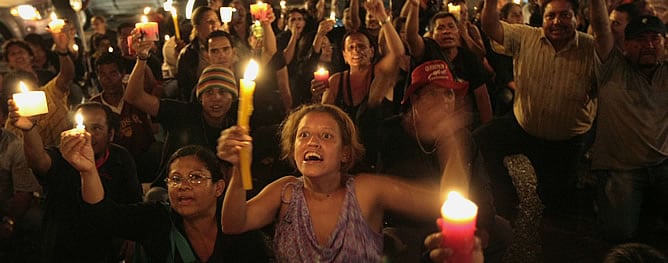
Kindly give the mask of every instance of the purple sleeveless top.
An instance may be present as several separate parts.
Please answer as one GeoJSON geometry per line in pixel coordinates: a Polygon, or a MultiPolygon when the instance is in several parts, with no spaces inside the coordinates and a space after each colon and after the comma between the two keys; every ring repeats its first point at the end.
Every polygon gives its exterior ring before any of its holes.
{"type": "Polygon", "coordinates": [[[288,183],[283,187],[281,195],[282,202],[288,204],[287,212],[284,217],[280,219],[276,227],[274,239],[274,251],[278,262],[381,262],[383,246],[383,236],[369,227],[364,219],[355,194],[353,177],[349,176],[346,185],[346,192],[338,221],[329,239],[327,246],[320,246],[314,233],[307,204],[304,195],[304,184],[302,178],[295,182],[288,183]],[[285,191],[288,187],[292,187],[292,200],[284,200],[285,191]]]}

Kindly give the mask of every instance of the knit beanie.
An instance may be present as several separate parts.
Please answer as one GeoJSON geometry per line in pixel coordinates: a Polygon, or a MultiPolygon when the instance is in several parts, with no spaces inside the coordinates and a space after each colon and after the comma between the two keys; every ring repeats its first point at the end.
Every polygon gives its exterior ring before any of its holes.
{"type": "Polygon", "coordinates": [[[196,89],[196,96],[199,100],[201,94],[207,90],[213,88],[221,88],[233,95],[233,99],[236,99],[238,96],[238,91],[236,85],[236,81],[234,75],[232,71],[219,65],[210,65],[204,69],[199,79],[196,89]]]}

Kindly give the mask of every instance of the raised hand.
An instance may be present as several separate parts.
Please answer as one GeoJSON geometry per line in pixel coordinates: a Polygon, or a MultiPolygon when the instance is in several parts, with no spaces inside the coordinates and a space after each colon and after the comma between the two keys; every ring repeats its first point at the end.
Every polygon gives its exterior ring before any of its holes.
{"type": "Polygon", "coordinates": [[[335,23],[335,21],[328,19],[324,19],[326,20],[322,20],[319,24],[317,32],[318,35],[323,36],[330,32],[332,30],[333,30],[335,23]]]}
{"type": "Polygon", "coordinates": [[[13,126],[21,130],[26,131],[30,130],[37,124],[28,117],[21,116],[18,111],[19,109],[13,100],[14,99],[8,99],[8,110],[9,114],[8,115],[9,123],[13,126]]]}
{"type": "Polygon", "coordinates": [[[238,126],[233,126],[221,132],[221,135],[218,140],[217,151],[217,156],[221,159],[231,163],[236,166],[238,165],[239,161],[239,154],[240,150],[244,147],[252,147],[252,137],[250,137],[244,129],[238,126]]]}
{"type": "Polygon", "coordinates": [[[51,30],[52,29],[47,29],[51,34],[53,39],[56,51],[61,52],[68,52],[69,48],[68,47],[71,41],[69,32],[70,30],[74,30],[74,28],[66,24],[62,29],[60,32],[56,32],[51,30]]]}
{"type": "Polygon", "coordinates": [[[135,52],[138,57],[148,57],[150,54],[150,52],[154,45],[154,41],[145,41],[141,31],[135,28],[136,29],[133,29],[131,33],[132,37],[132,48],[135,52]]]}
{"type": "Polygon", "coordinates": [[[94,154],[91,143],[91,136],[88,132],[75,129],[68,130],[61,133],[60,151],[64,159],[80,172],[85,173],[93,171],[96,169],[94,154]]]}

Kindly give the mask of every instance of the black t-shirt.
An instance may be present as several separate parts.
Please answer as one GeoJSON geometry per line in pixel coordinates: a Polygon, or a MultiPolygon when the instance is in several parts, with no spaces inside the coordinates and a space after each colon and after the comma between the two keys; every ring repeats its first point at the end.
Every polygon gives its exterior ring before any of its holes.
{"type": "MultiPolygon", "coordinates": [[[[45,262],[57,261],[80,262],[102,262],[111,261],[119,252],[113,247],[111,234],[97,229],[88,221],[83,218],[82,206],[84,202],[81,195],[81,179],[78,171],[73,168],[62,156],[58,148],[54,147],[45,148],[52,161],[52,165],[46,174],[36,174],[46,193],[44,217],[42,228],[43,233],[42,248],[42,257],[45,262]]],[[[105,197],[119,203],[129,204],[141,201],[141,188],[137,176],[134,160],[130,153],[120,146],[110,143],[108,159],[98,170],[105,193],[105,197]]]]}

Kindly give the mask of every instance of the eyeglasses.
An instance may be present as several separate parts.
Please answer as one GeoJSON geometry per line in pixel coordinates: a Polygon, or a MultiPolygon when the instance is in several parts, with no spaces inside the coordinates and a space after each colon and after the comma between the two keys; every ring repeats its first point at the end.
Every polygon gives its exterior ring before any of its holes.
{"type": "Polygon", "coordinates": [[[173,175],[168,177],[164,179],[165,183],[170,186],[175,187],[181,184],[185,181],[187,180],[189,184],[194,185],[199,185],[207,179],[212,179],[212,177],[210,176],[205,176],[199,173],[192,173],[190,174],[189,174],[187,178],[186,178],[179,176],[173,175]]]}

